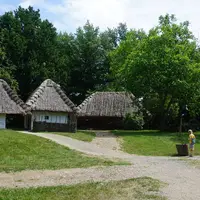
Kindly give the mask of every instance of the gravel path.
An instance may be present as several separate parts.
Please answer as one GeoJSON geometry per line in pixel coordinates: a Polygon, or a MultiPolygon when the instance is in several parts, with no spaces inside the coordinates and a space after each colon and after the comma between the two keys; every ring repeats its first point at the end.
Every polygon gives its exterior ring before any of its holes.
{"type": "Polygon", "coordinates": [[[12,173],[0,173],[0,187],[21,187],[42,186],[63,185],[67,185],[86,182],[89,181],[98,181],[121,180],[131,178],[146,176],[158,179],[168,184],[168,185],[161,190],[162,194],[172,200],[196,200],[200,199],[200,192],[199,188],[200,182],[200,170],[190,165],[186,162],[177,158],[163,157],[151,157],[131,155],[110,149],[97,146],[98,145],[79,141],[63,136],[51,134],[29,133],[32,134],[50,139],[58,143],[88,154],[103,156],[109,158],[117,158],[129,161],[133,164],[129,166],[121,166],[101,167],[82,169],[74,169],[34,171],[27,171],[12,173]]]}
{"type": "Polygon", "coordinates": [[[112,149],[110,150],[120,151],[120,145],[118,141],[117,142],[118,138],[115,135],[107,131],[98,131],[97,130],[95,139],[92,140],[91,144],[94,144],[99,147],[103,148],[112,149]]]}
{"type": "MultiPolygon", "coordinates": [[[[119,158],[121,157],[125,159],[126,158],[132,158],[132,155],[128,154],[118,151],[112,150],[111,148],[101,147],[93,143],[84,142],[79,140],[73,139],[72,138],[60,135],[48,133],[35,133],[23,131],[21,132],[24,133],[39,136],[44,138],[49,139],[57,143],[68,147],[71,149],[73,149],[90,155],[101,156],[109,158],[119,158]]],[[[113,138],[112,138],[113,140],[115,139],[113,138]]],[[[106,140],[103,141],[106,142],[106,140]]]]}
{"type": "Polygon", "coordinates": [[[14,188],[19,187],[26,187],[49,186],[64,185],[68,185],[87,182],[88,181],[102,181],[119,180],[123,180],[131,178],[139,177],[144,175],[142,170],[131,165],[132,166],[120,166],[102,167],[98,167],[86,168],[84,169],[80,168],[64,170],[43,170],[25,171],[13,173],[0,173],[0,187],[14,188]]]}

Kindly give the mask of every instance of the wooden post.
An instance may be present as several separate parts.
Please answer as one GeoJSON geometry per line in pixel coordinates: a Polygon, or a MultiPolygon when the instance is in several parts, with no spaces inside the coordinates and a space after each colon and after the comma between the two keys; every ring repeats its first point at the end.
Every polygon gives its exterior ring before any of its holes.
{"type": "Polygon", "coordinates": [[[27,126],[28,128],[27,123],[27,115],[24,115],[24,129],[27,130],[28,129],[27,126]]]}
{"type": "Polygon", "coordinates": [[[75,113],[71,113],[70,115],[70,119],[69,128],[70,132],[71,132],[75,133],[77,130],[77,117],[75,113]]]}
{"type": "Polygon", "coordinates": [[[30,128],[32,132],[33,130],[33,126],[35,113],[33,112],[31,116],[31,123],[30,128]]]}
{"type": "Polygon", "coordinates": [[[182,117],[181,115],[180,122],[179,133],[182,133],[182,117]]]}

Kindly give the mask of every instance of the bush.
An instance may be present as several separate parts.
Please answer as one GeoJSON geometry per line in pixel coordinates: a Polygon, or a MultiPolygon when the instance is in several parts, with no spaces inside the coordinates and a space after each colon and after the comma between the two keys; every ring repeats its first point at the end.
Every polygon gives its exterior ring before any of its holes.
{"type": "Polygon", "coordinates": [[[144,120],[142,115],[137,113],[135,113],[129,114],[131,113],[127,114],[125,118],[124,119],[123,125],[124,123],[124,129],[127,130],[139,130],[143,129],[144,124],[144,120]]]}

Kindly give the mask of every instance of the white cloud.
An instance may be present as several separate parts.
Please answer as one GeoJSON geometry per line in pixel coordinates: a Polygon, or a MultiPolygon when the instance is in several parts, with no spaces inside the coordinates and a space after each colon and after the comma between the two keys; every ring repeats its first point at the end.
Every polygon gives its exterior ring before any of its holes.
{"type": "Polygon", "coordinates": [[[28,8],[30,6],[35,6],[35,5],[39,6],[43,6],[44,4],[44,0],[22,0],[22,1],[19,5],[24,8],[28,8]]]}
{"type": "Polygon", "coordinates": [[[157,24],[159,16],[167,13],[174,14],[182,21],[187,20],[191,21],[191,27],[195,32],[200,30],[200,23],[197,21],[200,16],[199,9],[200,3],[195,0],[161,0],[153,0],[149,1],[145,0],[101,0],[67,0],[64,2],[68,2],[68,10],[72,19],[76,25],[83,25],[88,18],[93,23],[99,26],[104,29],[109,26],[110,27],[114,27],[120,22],[126,22],[129,27],[134,28],[143,28],[147,30],[157,24]]]}
{"type": "Polygon", "coordinates": [[[89,0],[69,0],[68,3],[68,10],[72,19],[73,19],[76,25],[77,26],[81,25],[87,21],[88,19],[97,26],[98,26],[104,29],[108,27],[112,27],[117,25],[120,22],[125,22],[126,20],[126,7],[129,0],[123,0],[125,1],[117,0],[103,0],[99,1],[89,0]]]}
{"type": "Polygon", "coordinates": [[[198,38],[200,31],[200,23],[198,22],[200,17],[199,6],[200,8],[200,2],[196,0],[152,0],[151,1],[147,0],[60,0],[60,4],[58,1],[36,0],[24,0],[19,4],[24,7],[28,7],[28,5],[35,6],[44,12],[45,11],[47,17],[53,18],[54,25],[61,31],[65,30],[70,31],[66,29],[70,26],[73,32],[78,26],[82,26],[85,24],[86,20],[90,20],[95,26],[99,26],[101,29],[105,29],[108,27],[115,27],[121,22],[126,22],[129,28],[143,28],[147,30],[154,26],[158,23],[158,17],[167,13],[171,14],[175,14],[177,18],[181,21],[189,20],[191,23],[191,29],[198,38]]]}
{"type": "Polygon", "coordinates": [[[15,9],[15,6],[8,4],[0,4],[0,14],[3,13],[10,11],[15,9]]]}

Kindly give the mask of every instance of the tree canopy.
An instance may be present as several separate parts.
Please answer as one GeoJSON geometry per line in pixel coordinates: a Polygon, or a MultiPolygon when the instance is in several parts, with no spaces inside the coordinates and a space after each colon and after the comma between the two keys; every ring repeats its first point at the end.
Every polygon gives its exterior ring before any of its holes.
{"type": "Polygon", "coordinates": [[[80,104],[87,96],[90,92],[111,90],[116,91],[130,91],[137,97],[143,100],[143,107],[151,113],[152,129],[156,123],[160,128],[166,125],[169,119],[175,120],[179,115],[182,107],[187,104],[189,107],[192,115],[198,116],[200,112],[200,93],[199,89],[200,79],[200,52],[198,41],[189,29],[189,21],[178,23],[175,16],[169,14],[159,17],[158,25],[151,28],[147,33],[143,30],[129,29],[126,25],[121,23],[115,28],[109,28],[103,32],[88,21],[83,27],[78,27],[75,33],[58,32],[51,22],[41,19],[39,10],[34,10],[32,6],[26,9],[19,7],[16,11],[7,12],[0,16],[0,77],[6,80],[19,94],[24,101],[45,79],[49,78],[60,84],[66,93],[76,105],[80,104]]]}
{"type": "Polygon", "coordinates": [[[147,33],[132,31],[125,41],[121,43],[118,49],[111,53],[112,67],[112,71],[116,79],[118,86],[120,81],[126,90],[130,91],[138,97],[142,97],[146,103],[147,108],[164,120],[172,107],[176,105],[178,106],[182,106],[191,102],[196,94],[199,93],[200,70],[199,49],[197,45],[197,41],[189,30],[189,22],[184,22],[177,25],[175,15],[168,15],[159,17],[159,24],[147,33]],[[149,101],[154,101],[152,106],[149,101]],[[149,108],[148,104],[151,105],[149,108]]]}

